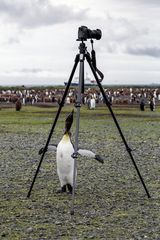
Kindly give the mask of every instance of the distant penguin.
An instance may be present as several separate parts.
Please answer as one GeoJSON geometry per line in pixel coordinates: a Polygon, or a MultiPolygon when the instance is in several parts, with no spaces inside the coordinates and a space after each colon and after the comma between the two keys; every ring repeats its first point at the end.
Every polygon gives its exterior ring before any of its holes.
{"type": "Polygon", "coordinates": [[[22,106],[20,99],[18,99],[15,104],[16,111],[20,111],[22,106]]]}
{"type": "MultiPolygon", "coordinates": [[[[73,185],[73,181],[74,163],[74,159],[72,156],[74,152],[74,146],[71,141],[71,134],[70,130],[73,122],[73,110],[67,117],[65,121],[65,131],[63,136],[61,140],[58,144],[59,145],[49,145],[47,150],[52,151],[52,150],[56,150],[56,151],[57,173],[59,177],[61,187],[62,188],[56,192],[58,193],[63,193],[69,191],[69,193],[72,193],[73,185]]],[[[105,163],[104,162],[103,158],[89,150],[81,149],[79,149],[77,153],[83,156],[95,159],[101,163],[105,163]]],[[[39,154],[43,153],[44,148],[40,148],[39,154]]]]}
{"type": "Polygon", "coordinates": [[[90,101],[90,109],[95,109],[96,101],[95,103],[95,98],[93,96],[90,101]]]}

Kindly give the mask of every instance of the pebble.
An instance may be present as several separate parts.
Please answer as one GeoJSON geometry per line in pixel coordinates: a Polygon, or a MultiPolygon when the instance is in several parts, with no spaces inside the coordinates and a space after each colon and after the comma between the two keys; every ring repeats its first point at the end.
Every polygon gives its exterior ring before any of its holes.
{"type": "Polygon", "coordinates": [[[30,227],[27,229],[27,233],[29,233],[33,232],[34,229],[31,227],[30,227]]]}

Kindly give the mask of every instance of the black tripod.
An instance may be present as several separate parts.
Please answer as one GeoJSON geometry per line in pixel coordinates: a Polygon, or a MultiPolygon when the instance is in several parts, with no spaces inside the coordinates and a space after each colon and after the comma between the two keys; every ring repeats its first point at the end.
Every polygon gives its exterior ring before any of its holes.
{"type": "Polygon", "coordinates": [[[72,199],[71,212],[72,216],[74,213],[74,206],[75,192],[76,172],[77,160],[76,160],[78,156],[78,145],[79,131],[80,111],[82,100],[82,94],[84,90],[84,65],[85,57],[87,61],[96,80],[98,86],[103,96],[105,103],[109,110],[117,128],[125,146],[128,153],[136,170],[142,184],[145,190],[148,197],[149,198],[151,197],[149,193],[142,177],[139,170],[133,157],[131,148],[129,147],[127,143],[120,127],[114,114],[112,110],[111,105],[105,93],[101,84],[101,79],[99,79],[97,73],[98,73],[100,77],[103,77],[103,74],[97,69],[96,64],[95,52],[93,49],[93,40],[91,40],[92,46],[92,59],[87,51],[87,47],[86,47],[84,42],[82,40],[79,46],[79,54],[76,55],[75,62],[69,79],[66,87],[56,115],[51,129],[47,140],[38,166],[34,177],[28,193],[27,197],[30,197],[32,189],[38,173],[45,154],[46,152],[51,138],[58,119],[62,108],[64,104],[68,91],[78,63],[80,63],[79,76],[79,81],[77,97],[75,105],[76,109],[77,109],[76,114],[76,126],[75,139],[74,152],[72,156],[74,159],[74,164],[73,185],[72,199]]]}

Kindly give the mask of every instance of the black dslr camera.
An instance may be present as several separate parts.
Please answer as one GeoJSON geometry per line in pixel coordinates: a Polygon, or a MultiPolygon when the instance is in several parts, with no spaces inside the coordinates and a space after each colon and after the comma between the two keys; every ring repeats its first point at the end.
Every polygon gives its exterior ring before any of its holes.
{"type": "Polygon", "coordinates": [[[81,41],[86,41],[88,39],[93,39],[100,40],[102,35],[102,33],[100,29],[92,30],[89,29],[85,26],[81,26],[80,28],[79,26],[78,33],[78,39],[76,40],[81,41]]]}

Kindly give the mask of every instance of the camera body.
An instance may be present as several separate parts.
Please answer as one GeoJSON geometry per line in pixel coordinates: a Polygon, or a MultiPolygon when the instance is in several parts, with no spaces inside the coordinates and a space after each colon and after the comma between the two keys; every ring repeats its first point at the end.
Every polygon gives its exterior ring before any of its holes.
{"type": "Polygon", "coordinates": [[[81,26],[80,28],[79,26],[78,33],[78,39],[76,40],[81,41],[86,41],[88,39],[93,39],[100,40],[102,35],[102,33],[100,29],[92,30],[91,30],[85,26],[81,26]]]}

